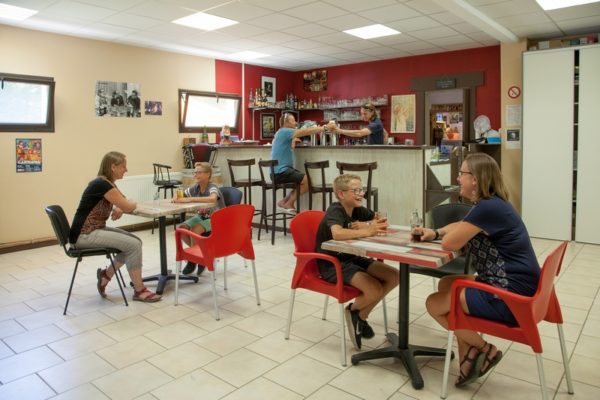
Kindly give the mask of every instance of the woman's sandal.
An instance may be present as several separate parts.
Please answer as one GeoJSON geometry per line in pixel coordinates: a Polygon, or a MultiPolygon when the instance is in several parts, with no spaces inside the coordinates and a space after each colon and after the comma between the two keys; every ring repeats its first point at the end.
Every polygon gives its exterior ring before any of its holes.
{"type": "Polygon", "coordinates": [[[107,296],[105,289],[106,291],[106,287],[111,280],[112,279],[108,277],[106,273],[106,269],[97,268],[97,289],[101,297],[106,298],[107,296]],[[104,278],[107,281],[103,284],[101,283],[104,278]]]}
{"type": "Polygon", "coordinates": [[[498,350],[494,345],[486,342],[484,346],[481,348],[481,352],[485,357],[481,368],[479,373],[479,377],[481,377],[488,373],[494,366],[496,366],[503,356],[502,351],[498,350]],[[493,349],[497,349],[495,354],[494,357],[490,357],[491,353],[493,349]],[[488,345],[488,350],[483,352],[483,349],[488,345]]]}
{"type": "Polygon", "coordinates": [[[479,373],[486,353],[481,352],[474,346],[470,346],[465,355],[463,359],[460,363],[460,370],[459,368],[460,375],[455,384],[456,387],[462,387],[467,385],[473,382],[479,378],[479,373]],[[462,367],[464,363],[469,363],[471,366],[465,375],[462,367]],[[473,357],[469,357],[473,349],[478,353],[473,357]]]}
{"type": "Polygon", "coordinates": [[[157,302],[157,301],[161,300],[161,296],[151,291],[145,287],[140,291],[139,292],[134,290],[133,300],[136,301],[151,303],[157,302]],[[144,297],[140,296],[145,293],[150,293],[144,297]]]}

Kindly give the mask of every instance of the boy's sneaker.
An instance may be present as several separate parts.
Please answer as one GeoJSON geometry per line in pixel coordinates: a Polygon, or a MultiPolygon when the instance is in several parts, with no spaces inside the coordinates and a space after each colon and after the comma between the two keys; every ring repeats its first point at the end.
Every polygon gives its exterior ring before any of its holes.
{"type": "Polygon", "coordinates": [[[362,345],[361,340],[361,332],[362,324],[358,314],[358,310],[351,311],[352,302],[345,308],[345,317],[349,335],[351,341],[353,345],[356,350],[360,350],[362,345]]]}
{"type": "Polygon", "coordinates": [[[362,319],[360,320],[361,326],[361,334],[362,338],[369,339],[374,337],[375,335],[374,331],[367,321],[362,319]]]}
{"type": "Polygon", "coordinates": [[[184,275],[188,275],[193,273],[196,268],[196,264],[189,261],[188,261],[182,272],[184,275]]]}

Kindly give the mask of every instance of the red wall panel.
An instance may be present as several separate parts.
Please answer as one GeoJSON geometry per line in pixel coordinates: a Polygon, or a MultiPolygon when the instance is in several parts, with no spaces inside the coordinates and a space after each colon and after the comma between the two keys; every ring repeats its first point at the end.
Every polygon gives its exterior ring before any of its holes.
{"type": "MultiPolygon", "coordinates": [[[[249,91],[260,86],[261,76],[268,76],[277,78],[277,100],[284,100],[287,93],[294,92],[299,99],[316,100],[323,95],[339,99],[348,99],[371,96],[405,94],[411,93],[410,84],[412,78],[417,77],[480,71],[484,71],[484,84],[477,88],[476,115],[484,114],[489,117],[493,128],[500,128],[500,46],[491,46],[482,48],[440,53],[324,68],[328,73],[328,90],[320,92],[305,92],[303,88],[303,71],[293,72],[245,64],[245,88],[241,91],[247,101],[249,91]]],[[[217,91],[221,88],[237,88],[236,93],[241,89],[241,64],[237,64],[240,68],[234,68],[233,63],[216,60],[217,91]]],[[[243,114],[246,119],[246,138],[252,138],[252,112],[246,108],[243,114]]],[[[381,110],[384,124],[389,131],[390,120],[388,106],[381,110]]],[[[258,125],[259,113],[258,112],[254,129],[254,139],[260,140],[260,130],[258,125]]],[[[397,135],[400,139],[411,138],[416,139],[416,135],[397,135]]],[[[417,115],[417,123],[422,123],[424,116],[417,115]]],[[[306,117],[315,119],[315,113],[307,113],[306,117]]]]}

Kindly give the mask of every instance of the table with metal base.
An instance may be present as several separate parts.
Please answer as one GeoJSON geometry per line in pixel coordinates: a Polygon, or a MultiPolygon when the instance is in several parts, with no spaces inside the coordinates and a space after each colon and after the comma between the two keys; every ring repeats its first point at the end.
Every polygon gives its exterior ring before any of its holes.
{"type": "MultiPolygon", "coordinates": [[[[185,217],[186,212],[192,212],[202,208],[211,208],[216,204],[212,203],[171,203],[170,200],[158,200],[139,203],[137,208],[131,213],[135,215],[151,218],[158,218],[159,222],[159,238],[160,260],[160,273],[155,275],[148,276],[143,278],[143,282],[154,281],[158,281],[156,292],[158,294],[163,294],[167,281],[175,279],[176,275],[172,273],[168,269],[166,235],[166,216],[180,214],[182,221],[185,217]]],[[[183,280],[198,282],[198,276],[182,276],[178,277],[183,280]]]]}
{"type": "Polygon", "coordinates": [[[446,349],[409,344],[409,312],[410,278],[409,265],[413,264],[424,267],[438,268],[454,259],[456,254],[452,252],[444,251],[439,243],[411,243],[409,227],[391,226],[386,236],[378,236],[342,241],[330,240],[322,244],[323,249],[372,258],[399,262],[399,327],[398,334],[390,333],[386,335],[391,345],[387,347],[356,354],[351,357],[352,364],[355,365],[362,361],[391,357],[398,358],[403,364],[415,389],[420,389],[424,388],[424,382],[415,359],[416,356],[436,356],[445,357],[446,349]]]}
{"type": "MultiPolygon", "coordinates": [[[[419,369],[416,363],[415,356],[432,356],[445,357],[446,353],[446,349],[409,344],[409,293],[410,287],[409,280],[410,276],[409,269],[409,265],[401,262],[399,271],[400,277],[399,292],[399,327],[398,334],[389,332],[386,336],[391,345],[387,347],[356,354],[351,357],[352,364],[355,365],[362,361],[384,358],[393,357],[400,359],[408,374],[415,389],[422,389],[425,385],[419,369]]],[[[454,352],[451,357],[454,358],[454,352]]]]}

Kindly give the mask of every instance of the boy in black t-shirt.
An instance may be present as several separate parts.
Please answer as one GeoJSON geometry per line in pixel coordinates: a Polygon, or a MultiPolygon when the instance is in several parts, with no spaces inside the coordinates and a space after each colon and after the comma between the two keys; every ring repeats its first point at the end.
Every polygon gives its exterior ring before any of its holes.
{"type": "MultiPolygon", "coordinates": [[[[341,264],[344,283],[358,288],[362,293],[351,303],[346,308],[346,319],[350,337],[355,348],[360,351],[362,338],[370,339],[374,336],[373,330],[367,322],[368,315],[384,296],[399,284],[399,278],[397,269],[373,259],[342,253],[328,251],[321,248],[322,243],[329,240],[346,240],[372,236],[385,231],[388,226],[387,219],[379,218],[376,213],[362,206],[364,192],[360,177],[355,175],[345,174],[337,177],[333,183],[333,189],[336,196],[339,201],[331,204],[319,226],[316,239],[316,251],[338,258],[341,264]]],[[[332,283],[336,283],[336,276],[335,269],[330,262],[323,260],[318,260],[319,270],[322,278],[332,283]]]]}

